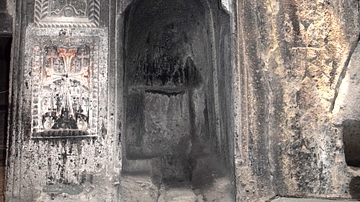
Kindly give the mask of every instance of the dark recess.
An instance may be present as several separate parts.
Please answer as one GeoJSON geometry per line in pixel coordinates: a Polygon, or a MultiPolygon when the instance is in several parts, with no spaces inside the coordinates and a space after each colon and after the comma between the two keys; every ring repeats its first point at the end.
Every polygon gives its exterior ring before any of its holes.
{"type": "Polygon", "coordinates": [[[358,176],[359,177],[354,177],[350,182],[349,186],[350,194],[351,195],[353,199],[360,199],[360,177],[358,176]]]}
{"type": "Polygon", "coordinates": [[[9,78],[11,45],[12,38],[8,36],[1,36],[0,39],[0,95],[0,125],[1,129],[0,136],[0,165],[3,166],[5,165],[6,150],[7,130],[8,104],[9,105],[8,101],[9,91],[9,78]]]}
{"type": "Polygon", "coordinates": [[[346,121],[343,127],[343,137],[344,145],[345,159],[348,166],[359,167],[360,167],[360,122],[358,121],[346,121]]]}

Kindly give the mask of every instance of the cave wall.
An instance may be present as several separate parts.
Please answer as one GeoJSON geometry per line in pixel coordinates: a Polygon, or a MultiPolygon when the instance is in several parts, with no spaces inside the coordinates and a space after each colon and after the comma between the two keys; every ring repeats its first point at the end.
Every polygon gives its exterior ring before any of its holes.
{"type": "MultiPolygon", "coordinates": [[[[193,36],[199,37],[204,34],[210,37],[208,44],[201,40],[192,42],[196,45],[198,55],[191,55],[187,48],[175,48],[192,57],[196,67],[202,61],[211,67],[204,67],[201,74],[211,85],[204,91],[213,99],[210,111],[214,114],[213,148],[229,169],[230,176],[235,177],[236,201],[266,201],[278,196],[329,198],[359,198],[357,163],[349,163],[350,159],[357,161],[357,157],[348,150],[358,146],[358,116],[357,73],[359,26],[359,2],[355,0],[314,0],[258,0],[249,2],[244,0],[225,1],[201,1],[203,5],[208,3],[211,11],[212,25],[193,36]],[[199,49],[204,46],[212,46],[204,52],[199,49]],[[209,36],[206,29],[214,29],[209,36]]],[[[48,200],[75,201],[124,200],[138,191],[145,194],[141,196],[155,202],[164,190],[155,186],[150,178],[146,180],[138,176],[130,179],[123,173],[130,172],[145,173],[150,171],[146,168],[157,162],[137,160],[143,155],[135,154],[131,163],[126,158],[126,139],[125,96],[128,85],[123,79],[126,75],[125,32],[126,9],[133,1],[103,1],[93,0],[85,2],[98,2],[100,14],[86,19],[79,18],[74,28],[67,12],[49,18],[39,5],[46,7],[46,0],[17,0],[9,3],[14,10],[11,80],[8,148],[7,153],[7,168],[6,201],[48,200]],[[101,83],[100,88],[89,93],[99,105],[91,105],[97,114],[91,122],[95,124],[89,130],[77,125],[77,132],[66,133],[55,131],[56,127],[45,133],[37,124],[42,124],[43,119],[33,115],[38,113],[36,100],[38,76],[44,76],[36,73],[38,65],[48,69],[48,63],[37,60],[49,61],[49,47],[56,51],[65,47],[69,50],[77,47],[75,66],[81,63],[81,50],[93,50],[101,57],[90,60],[100,61],[104,70],[95,74],[100,80],[90,80],[91,84],[101,83]],[[93,48],[99,43],[100,51],[93,48]]],[[[164,103],[176,103],[180,98],[163,96],[158,92],[176,93],[179,89],[168,83],[169,79],[165,78],[168,88],[159,85],[150,90],[158,94],[148,96],[148,113],[152,110],[150,101],[162,99],[158,107],[164,103]]],[[[146,89],[146,83],[138,83],[135,78],[132,84],[141,85],[146,89]]],[[[186,110],[181,116],[189,116],[186,110]]],[[[176,32],[169,27],[169,33],[176,32]]],[[[189,127],[184,123],[181,128],[189,127]]],[[[200,107],[196,113],[204,110],[200,107]]],[[[134,44],[139,42],[134,38],[134,44]]]]}

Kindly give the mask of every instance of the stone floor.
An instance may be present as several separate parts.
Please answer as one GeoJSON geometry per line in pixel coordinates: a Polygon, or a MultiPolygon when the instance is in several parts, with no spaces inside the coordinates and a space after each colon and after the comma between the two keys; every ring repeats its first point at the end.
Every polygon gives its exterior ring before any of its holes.
{"type": "MultiPolygon", "coordinates": [[[[337,200],[319,199],[313,199],[295,198],[285,198],[282,197],[274,199],[270,202],[345,202],[356,201],[360,201],[360,200],[337,200]]],[[[4,202],[4,186],[5,178],[4,180],[5,172],[5,166],[0,166],[0,202],[4,202]]],[[[187,202],[189,200],[185,201],[187,202]]]]}
{"type": "Polygon", "coordinates": [[[321,199],[312,199],[296,198],[277,198],[271,201],[272,202],[344,202],[355,201],[359,201],[357,200],[337,200],[321,199]]]}

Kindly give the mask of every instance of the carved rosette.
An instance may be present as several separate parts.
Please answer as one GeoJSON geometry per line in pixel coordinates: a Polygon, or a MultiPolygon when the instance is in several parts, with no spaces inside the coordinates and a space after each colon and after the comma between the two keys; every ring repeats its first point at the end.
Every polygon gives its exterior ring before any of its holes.
{"type": "Polygon", "coordinates": [[[46,40],[42,43],[34,46],[32,52],[31,72],[32,80],[32,126],[33,136],[66,136],[91,135],[97,133],[98,102],[99,82],[99,69],[98,65],[99,57],[99,43],[93,40],[84,38],[75,40],[68,39],[55,41],[53,40],[46,40]]]}
{"type": "Polygon", "coordinates": [[[39,27],[98,27],[100,18],[100,0],[35,0],[34,15],[34,20],[35,24],[39,27]]]}

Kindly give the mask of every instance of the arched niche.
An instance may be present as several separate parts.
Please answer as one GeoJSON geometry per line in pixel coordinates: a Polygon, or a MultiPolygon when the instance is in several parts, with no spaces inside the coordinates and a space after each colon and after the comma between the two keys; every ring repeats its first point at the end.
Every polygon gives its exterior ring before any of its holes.
{"type": "Polygon", "coordinates": [[[196,187],[204,187],[211,184],[215,177],[230,179],[233,175],[232,160],[231,122],[229,117],[231,108],[228,101],[231,97],[230,92],[230,74],[231,70],[229,36],[230,32],[229,15],[220,9],[218,1],[191,0],[135,0],[125,10],[124,25],[124,104],[125,111],[123,149],[123,171],[128,173],[145,172],[149,173],[156,183],[175,183],[182,182],[189,183],[196,187]]]}
{"type": "Polygon", "coordinates": [[[211,39],[206,17],[205,9],[199,1],[190,2],[173,0],[167,1],[162,0],[158,1],[136,1],[129,11],[125,26],[125,87],[127,91],[126,118],[126,154],[129,159],[139,159],[150,158],[167,155],[183,154],[189,152],[192,139],[202,136],[210,141],[211,133],[216,128],[210,129],[209,120],[205,120],[205,116],[212,117],[208,110],[198,115],[195,108],[200,107],[206,107],[212,104],[205,97],[210,97],[209,92],[212,85],[211,81],[212,63],[211,39]]]}

